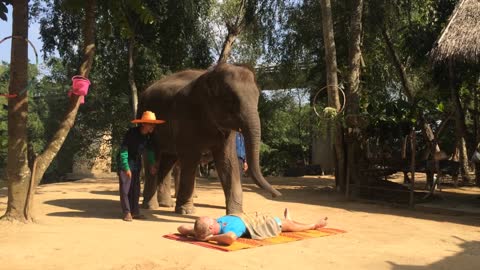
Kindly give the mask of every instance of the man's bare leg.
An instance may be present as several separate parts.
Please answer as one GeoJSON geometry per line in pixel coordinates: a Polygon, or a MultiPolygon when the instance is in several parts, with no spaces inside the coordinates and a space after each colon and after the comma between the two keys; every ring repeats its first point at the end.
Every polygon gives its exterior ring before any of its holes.
{"type": "Polygon", "coordinates": [[[295,232],[309,230],[313,230],[322,228],[326,226],[328,217],[326,217],[318,222],[317,223],[307,224],[302,223],[292,220],[290,214],[289,210],[285,207],[284,214],[285,219],[282,220],[282,232],[295,232]]]}

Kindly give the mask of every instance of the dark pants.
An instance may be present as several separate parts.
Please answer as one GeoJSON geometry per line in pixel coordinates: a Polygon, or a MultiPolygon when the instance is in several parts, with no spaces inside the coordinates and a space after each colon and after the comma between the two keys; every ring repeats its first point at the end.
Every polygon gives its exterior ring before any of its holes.
{"type": "Polygon", "coordinates": [[[129,179],[124,170],[119,172],[120,196],[120,201],[123,213],[125,214],[129,212],[133,215],[138,215],[139,213],[140,184],[140,180],[139,178],[140,174],[138,170],[132,170],[132,179],[129,179]]]}

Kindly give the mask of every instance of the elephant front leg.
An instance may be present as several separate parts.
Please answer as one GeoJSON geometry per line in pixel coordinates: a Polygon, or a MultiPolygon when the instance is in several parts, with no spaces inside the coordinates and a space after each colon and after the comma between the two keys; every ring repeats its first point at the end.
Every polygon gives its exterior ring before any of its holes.
{"type": "Polygon", "coordinates": [[[193,192],[195,188],[195,178],[196,168],[199,161],[200,155],[193,157],[189,156],[180,160],[180,178],[176,202],[175,212],[179,214],[193,214],[195,211],[193,200],[193,192]]]}
{"type": "Polygon", "coordinates": [[[221,181],[222,187],[224,191],[226,204],[226,214],[232,214],[243,213],[243,194],[238,159],[236,154],[235,141],[235,133],[232,131],[223,148],[213,151],[215,163],[218,175],[221,181]]]}
{"type": "MultiPolygon", "coordinates": [[[[152,175],[147,171],[149,170],[148,165],[146,169],[145,167],[145,182],[143,192],[143,200],[142,207],[146,209],[150,209],[153,210],[158,209],[159,205],[158,203],[157,196],[158,176],[156,175],[152,175]]],[[[146,164],[145,161],[144,164],[146,164]]]]}

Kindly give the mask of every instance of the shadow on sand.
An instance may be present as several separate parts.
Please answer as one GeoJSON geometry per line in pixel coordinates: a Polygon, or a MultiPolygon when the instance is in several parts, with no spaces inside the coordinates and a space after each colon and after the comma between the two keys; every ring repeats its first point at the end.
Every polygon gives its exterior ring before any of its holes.
{"type": "MultiPolygon", "coordinates": [[[[119,201],[102,199],[60,199],[47,201],[44,203],[47,204],[72,209],[72,211],[57,212],[49,213],[48,216],[93,218],[108,219],[120,219],[122,216],[120,209],[120,205],[119,201]]],[[[195,219],[197,216],[181,215],[177,214],[171,211],[155,210],[149,210],[141,209],[142,212],[146,217],[145,221],[178,222],[184,222],[184,220],[175,220],[158,217],[158,215],[172,217],[177,217],[195,219]]]]}
{"type": "Polygon", "coordinates": [[[452,236],[464,242],[458,245],[464,250],[452,256],[447,257],[439,261],[426,265],[407,265],[397,264],[391,261],[387,261],[388,264],[390,264],[390,269],[395,270],[425,270],[430,269],[434,270],[439,269],[451,269],[453,265],[455,269],[461,269],[472,269],[470,270],[478,269],[479,261],[478,257],[480,250],[480,241],[466,241],[456,236],[452,236]]]}
{"type": "MultiPolygon", "coordinates": [[[[249,178],[243,179],[242,187],[244,192],[254,192],[263,196],[267,199],[282,202],[287,202],[300,203],[312,205],[319,205],[327,207],[338,208],[353,212],[365,212],[394,215],[445,222],[449,222],[474,226],[480,226],[480,213],[471,215],[455,213],[449,214],[442,212],[439,214],[432,213],[425,210],[421,210],[409,209],[407,204],[403,206],[393,205],[390,203],[357,201],[347,200],[343,194],[338,193],[332,185],[333,180],[324,180],[319,177],[309,178],[294,178],[296,177],[284,178],[269,178],[268,181],[278,189],[283,195],[273,199],[271,195],[260,188],[249,178]]],[[[215,188],[215,186],[222,188],[218,182],[204,179],[196,182],[198,187],[204,189],[215,188]]],[[[199,202],[201,198],[195,201],[199,202]]]]}

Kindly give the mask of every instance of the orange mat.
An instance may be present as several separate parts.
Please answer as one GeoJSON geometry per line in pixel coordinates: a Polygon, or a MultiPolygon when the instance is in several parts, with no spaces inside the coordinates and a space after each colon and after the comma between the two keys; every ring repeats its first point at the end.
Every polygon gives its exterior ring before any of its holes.
{"type": "Polygon", "coordinates": [[[215,242],[209,242],[197,241],[190,237],[188,237],[178,234],[171,234],[165,235],[162,237],[169,239],[188,243],[200,246],[214,249],[228,252],[229,251],[233,251],[257,247],[268,245],[285,243],[290,242],[306,239],[327,236],[343,233],[347,231],[337,229],[329,228],[323,228],[319,230],[311,230],[300,232],[282,232],[279,236],[262,240],[256,240],[245,238],[238,238],[232,245],[228,246],[218,244],[215,242]]]}

